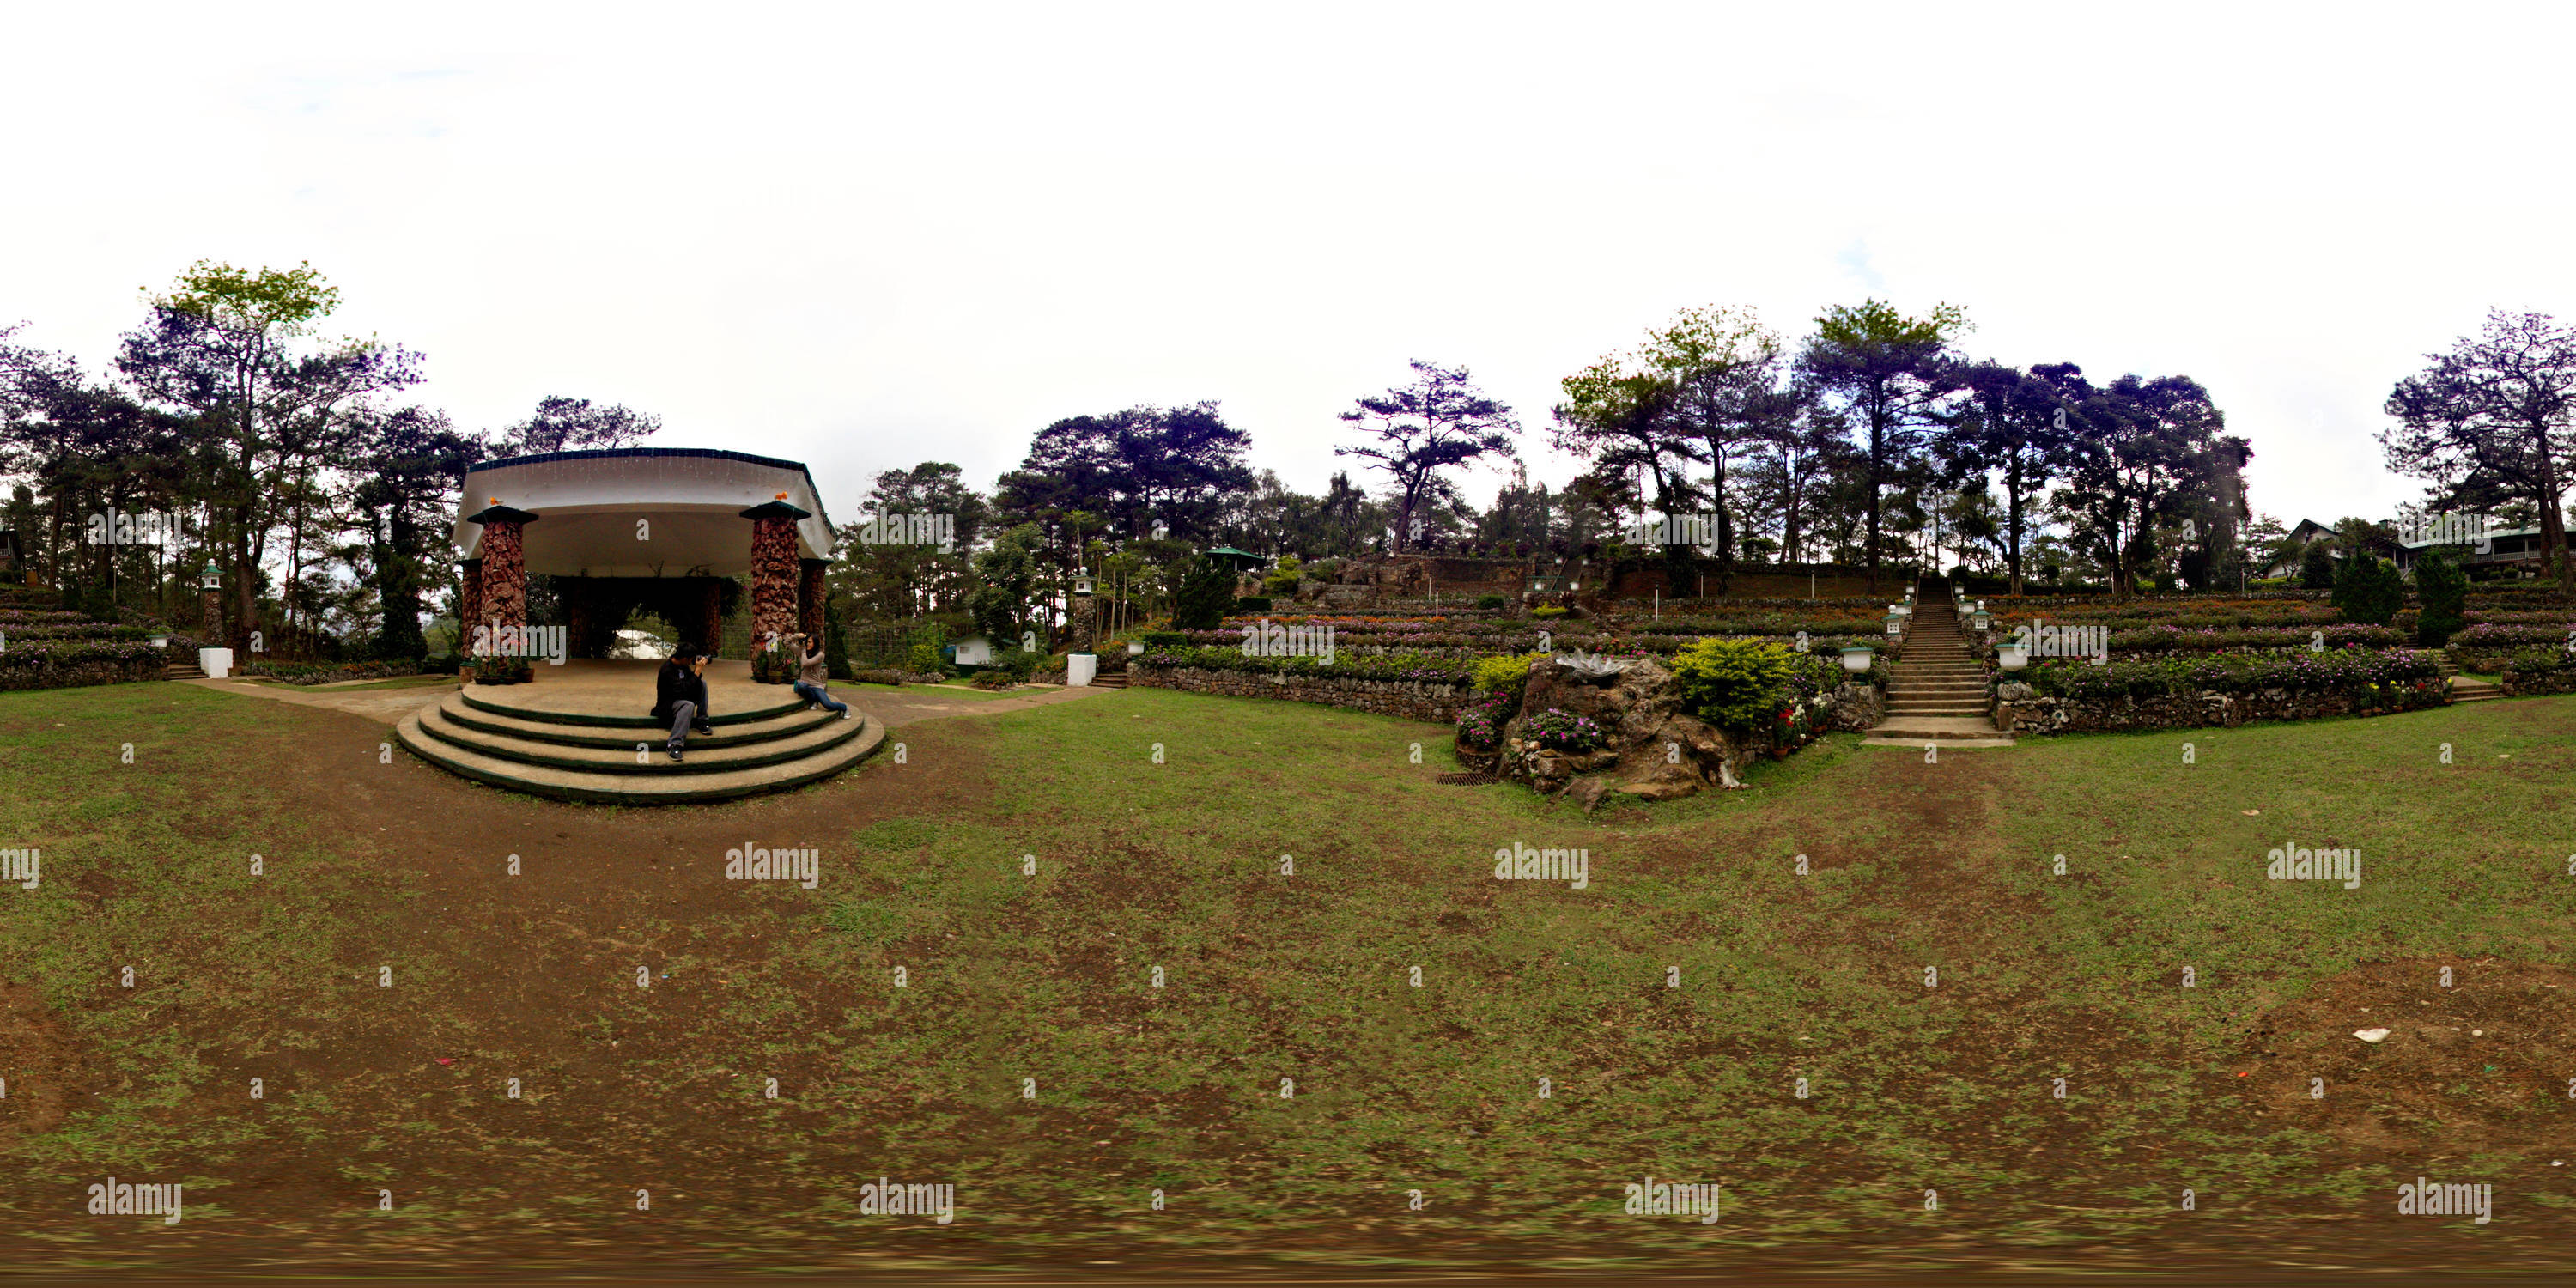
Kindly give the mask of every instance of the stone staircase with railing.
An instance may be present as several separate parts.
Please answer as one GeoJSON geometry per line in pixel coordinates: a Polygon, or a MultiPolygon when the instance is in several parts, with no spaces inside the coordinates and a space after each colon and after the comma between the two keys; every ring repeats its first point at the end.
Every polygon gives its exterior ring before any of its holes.
{"type": "Polygon", "coordinates": [[[2012,735],[1994,729],[1991,699],[1982,662],[1971,650],[1948,596],[1927,592],[1921,593],[1905,638],[1902,655],[1891,673],[1885,718],[1864,736],[1863,745],[1921,748],[1931,742],[1950,749],[2014,746],[2012,735]]]}

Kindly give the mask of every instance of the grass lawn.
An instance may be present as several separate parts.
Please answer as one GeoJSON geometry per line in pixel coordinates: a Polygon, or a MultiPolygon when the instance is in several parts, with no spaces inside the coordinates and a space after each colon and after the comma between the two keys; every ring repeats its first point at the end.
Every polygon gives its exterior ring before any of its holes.
{"type": "Polygon", "coordinates": [[[2461,1263],[2567,1268],[2576,1157],[2576,978],[2558,968],[2576,934],[2576,701],[2526,699],[2363,720],[2043,741],[1927,762],[1839,735],[1750,775],[1751,789],[1585,814],[1510,785],[1452,786],[1445,729],[1315,706],[1142,690],[902,729],[910,754],[793,794],[694,811],[613,810],[528,800],[468,785],[406,758],[360,718],[176,685],[0,695],[0,846],[42,847],[41,889],[0,888],[0,1078],[0,1252],[14,1265],[205,1265],[255,1249],[278,1265],[555,1266],[611,1255],[826,1269],[1026,1265],[1586,1269],[2461,1263]],[[2396,1185],[2419,1176],[2494,1185],[2495,1223],[2417,1218],[2391,1243],[2396,1185]],[[82,1186],[108,1176],[188,1182],[182,1225],[82,1214],[82,1186]],[[878,1177],[955,1185],[956,1223],[858,1215],[858,1184],[878,1177]],[[1720,1221],[1623,1215],[1621,1184],[1647,1179],[1724,1183],[1720,1221]],[[724,879],[727,848],[817,848],[819,888],[724,879]],[[2359,848],[2362,883],[2266,880],[2268,849],[2359,848]],[[1520,845],[1586,851],[1588,883],[1495,879],[1494,851],[1520,845]],[[2369,1024],[2397,1030],[2376,1048],[2345,1035],[2369,1024]]]}

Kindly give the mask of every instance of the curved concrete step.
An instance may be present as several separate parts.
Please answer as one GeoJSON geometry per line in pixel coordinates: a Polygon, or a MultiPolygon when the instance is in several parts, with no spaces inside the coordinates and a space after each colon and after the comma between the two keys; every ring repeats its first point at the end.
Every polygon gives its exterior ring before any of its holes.
{"type": "MultiPolygon", "coordinates": [[[[567,746],[631,751],[635,741],[649,741],[658,748],[667,735],[666,727],[652,723],[627,733],[596,725],[579,725],[494,714],[470,702],[462,691],[446,695],[437,706],[442,718],[450,725],[502,738],[567,746]]],[[[800,708],[790,714],[745,722],[715,721],[716,734],[692,736],[691,747],[735,747],[785,738],[828,722],[839,723],[839,717],[827,710],[805,711],[800,708]]]]}
{"type": "Polygon", "coordinates": [[[788,789],[820,780],[853,767],[875,752],[885,740],[885,726],[874,717],[857,717],[842,723],[857,727],[859,734],[827,749],[778,764],[712,773],[648,775],[602,773],[539,765],[494,757],[431,737],[422,729],[422,712],[414,712],[396,726],[396,738],[414,755],[460,776],[507,789],[567,800],[606,804],[649,805],[706,802],[788,789]]]}
{"type": "Polygon", "coordinates": [[[854,712],[851,719],[832,718],[787,736],[745,745],[709,745],[693,737],[682,762],[671,762],[665,751],[666,733],[658,730],[626,741],[621,748],[572,746],[485,733],[450,722],[441,708],[432,706],[414,714],[423,733],[436,740],[490,758],[566,770],[635,777],[711,774],[781,764],[829,749],[861,735],[866,722],[854,712]],[[640,744],[646,749],[640,762],[635,749],[640,744]]]}

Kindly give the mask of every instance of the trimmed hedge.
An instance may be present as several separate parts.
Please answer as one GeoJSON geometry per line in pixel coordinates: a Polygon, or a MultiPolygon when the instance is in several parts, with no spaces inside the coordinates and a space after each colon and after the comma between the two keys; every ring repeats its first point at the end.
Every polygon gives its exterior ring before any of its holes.
{"type": "Polygon", "coordinates": [[[2020,676],[2041,695],[2091,701],[2124,697],[2151,697],[2202,692],[2241,693],[2277,689],[2296,692],[2364,693],[2381,686],[2438,679],[2439,668],[2431,658],[2407,649],[2366,650],[2355,648],[2318,653],[2234,653],[2195,658],[2116,660],[2101,666],[2071,659],[2036,662],[2020,676]]]}

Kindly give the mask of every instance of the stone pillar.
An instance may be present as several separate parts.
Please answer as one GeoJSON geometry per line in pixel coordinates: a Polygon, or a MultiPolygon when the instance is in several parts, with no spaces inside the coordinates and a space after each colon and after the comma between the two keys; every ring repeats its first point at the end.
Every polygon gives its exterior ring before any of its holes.
{"type": "MultiPolygon", "coordinates": [[[[496,504],[467,519],[483,526],[478,551],[481,566],[481,602],[474,625],[490,626],[494,637],[526,625],[525,572],[523,542],[523,526],[538,519],[539,515],[496,504]]],[[[473,641],[471,625],[465,630],[469,649],[473,641]]],[[[501,669],[513,672],[514,666],[501,669]]]]}
{"type": "Polygon", "coordinates": [[[461,656],[471,649],[473,627],[481,621],[482,591],[482,561],[478,559],[460,560],[461,593],[458,618],[459,628],[458,651],[461,656]]]}
{"type": "Polygon", "coordinates": [[[825,600],[827,595],[825,576],[829,561],[821,559],[801,559],[800,564],[800,578],[798,600],[798,629],[819,645],[826,628],[825,600]]]}
{"type": "Polygon", "coordinates": [[[784,492],[771,501],[740,513],[753,522],[751,569],[751,636],[755,681],[766,683],[788,683],[797,671],[791,660],[772,650],[776,638],[795,631],[798,618],[798,548],[796,523],[810,513],[788,503],[784,492]]]}

